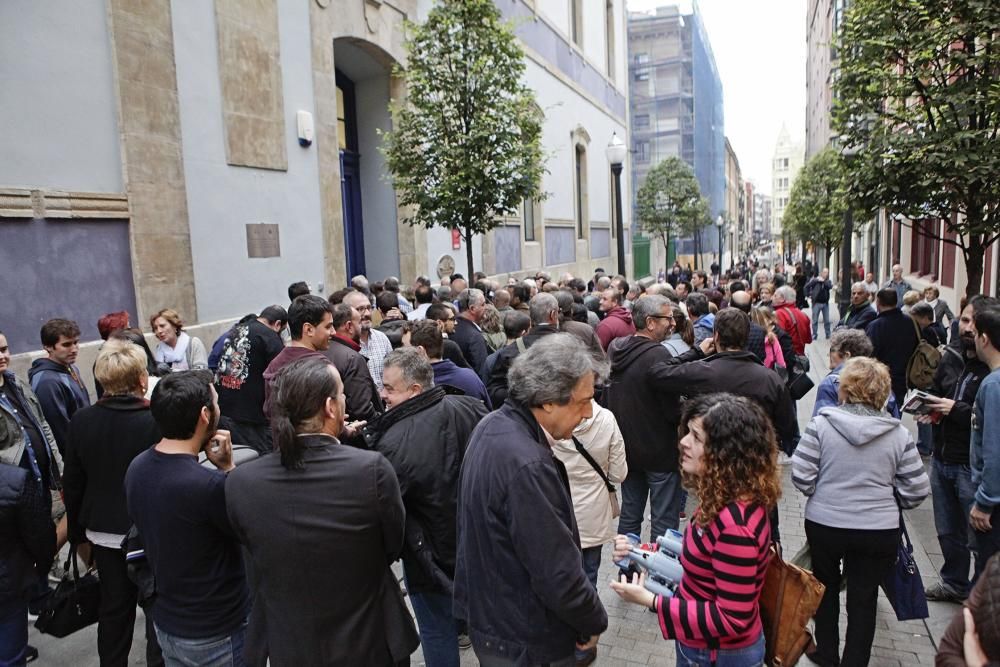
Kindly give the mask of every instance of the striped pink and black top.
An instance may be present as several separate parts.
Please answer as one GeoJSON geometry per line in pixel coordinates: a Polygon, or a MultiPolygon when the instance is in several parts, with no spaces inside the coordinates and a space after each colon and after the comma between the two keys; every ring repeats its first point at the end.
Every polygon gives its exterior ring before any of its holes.
{"type": "Polygon", "coordinates": [[[746,647],[756,641],[762,629],[758,604],[770,555],[770,529],[767,510],[761,505],[736,502],[726,506],[709,526],[702,528],[696,523],[698,513],[694,515],[685,533],[681,561],[684,574],[675,596],[671,598],[657,597],[656,604],[661,630],[665,639],[677,639],[687,646],[705,649],[717,648],[730,649],[746,647]]]}

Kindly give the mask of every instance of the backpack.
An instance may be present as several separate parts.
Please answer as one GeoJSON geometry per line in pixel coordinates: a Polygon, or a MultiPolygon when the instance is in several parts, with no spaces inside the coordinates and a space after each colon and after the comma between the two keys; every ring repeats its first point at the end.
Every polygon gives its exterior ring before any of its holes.
{"type": "Polygon", "coordinates": [[[918,343],[907,364],[906,373],[907,382],[909,387],[923,390],[931,386],[937,369],[941,360],[941,352],[921,337],[917,323],[912,322],[918,339],[918,343]]]}

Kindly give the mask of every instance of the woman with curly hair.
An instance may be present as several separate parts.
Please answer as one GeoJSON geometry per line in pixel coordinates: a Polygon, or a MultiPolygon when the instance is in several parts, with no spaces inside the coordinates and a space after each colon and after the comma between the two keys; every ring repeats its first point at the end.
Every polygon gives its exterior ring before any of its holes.
{"type": "MultiPolygon", "coordinates": [[[[673,597],[665,598],[645,589],[641,574],[631,581],[612,582],[611,587],[626,601],[644,606],[657,613],[663,638],[676,640],[677,664],[726,667],[750,667],[764,664],[765,644],[758,603],[770,555],[771,536],[769,512],[780,496],[776,434],[769,418],[755,402],[726,393],[702,395],[687,401],[680,425],[681,468],[684,485],[702,501],[686,531],[681,559],[684,575],[673,597]]],[[[614,560],[621,560],[628,554],[630,542],[621,534],[615,538],[614,560]]]]}

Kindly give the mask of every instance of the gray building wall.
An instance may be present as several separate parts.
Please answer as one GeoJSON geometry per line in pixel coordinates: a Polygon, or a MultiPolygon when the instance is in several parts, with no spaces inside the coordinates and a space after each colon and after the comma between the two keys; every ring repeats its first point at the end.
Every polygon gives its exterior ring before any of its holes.
{"type": "Polygon", "coordinates": [[[106,6],[104,2],[39,2],[35,0],[4,0],[0,5],[0,174],[0,185],[117,193],[123,191],[116,102],[106,6]]]}
{"type": "Polygon", "coordinates": [[[172,2],[172,13],[183,142],[183,153],[199,319],[204,322],[258,311],[271,303],[287,304],[287,285],[298,280],[308,280],[315,288],[323,279],[323,256],[316,147],[303,148],[298,145],[295,115],[298,110],[314,111],[308,5],[291,0],[279,0],[280,51],[287,148],[288,170],[284,171],[229,166],[226,162],[215,11],[212,2],[172,2]],[[281,255],[274,258],[248,258],[245,225],[255,223],[279,224],[281,255]]]}

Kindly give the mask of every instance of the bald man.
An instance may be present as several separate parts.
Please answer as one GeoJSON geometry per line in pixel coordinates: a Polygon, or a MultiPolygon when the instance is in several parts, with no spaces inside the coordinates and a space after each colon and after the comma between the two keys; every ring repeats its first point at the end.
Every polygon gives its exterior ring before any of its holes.
{"type": "MultiPolygon", "coordinates": [[[[751,352],[763,363],[765,356],[765,347],[766,331],[751,318],[746,347],[747,351],[751,352]]],[[[740,290],[732,293],[729,303],[730,307],[741,311],[750,316],[752,299],[748,292],[740,290]]]]}

